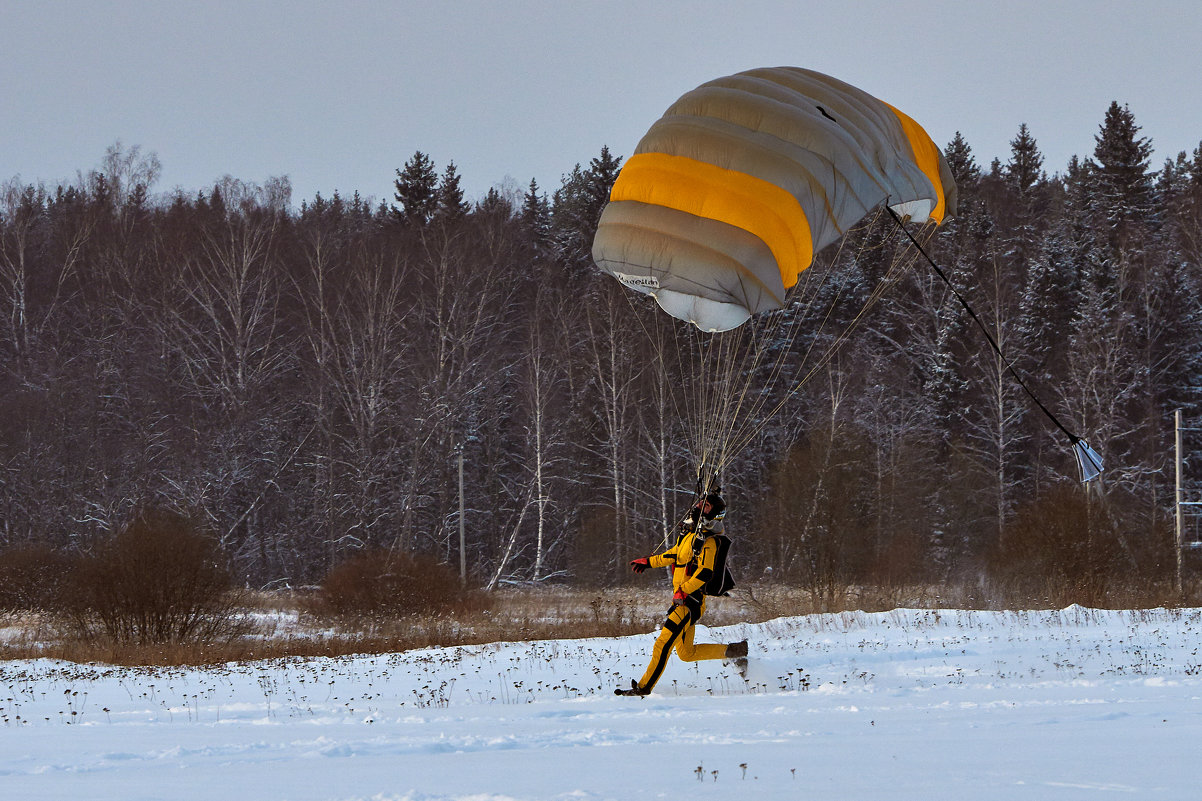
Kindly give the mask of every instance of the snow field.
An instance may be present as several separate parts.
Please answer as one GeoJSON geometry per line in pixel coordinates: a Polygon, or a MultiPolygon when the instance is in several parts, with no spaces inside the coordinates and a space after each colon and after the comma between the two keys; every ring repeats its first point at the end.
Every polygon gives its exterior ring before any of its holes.
{"type": "Polygon", "coordinates": [[[35,660],[0,663],[0,799],[143,799],[463,801],[696,798],[837,799],[1080,799],[1117,796],[1171,799],[1202,798],[1199,746],[1202,742],[1202,610],[1102,611],[1072,607],[1043,613],[914,610],[810,616],[698,631],[697,641],[751,641],[751,668],[746,682],[721,662],[685,664],[673,658],[655,694],[645,699],[614,697],[611,690],[642,674],[654,636],[506,643],[349,658],[280,660],[206,668],[136,669],[35,660]]]}

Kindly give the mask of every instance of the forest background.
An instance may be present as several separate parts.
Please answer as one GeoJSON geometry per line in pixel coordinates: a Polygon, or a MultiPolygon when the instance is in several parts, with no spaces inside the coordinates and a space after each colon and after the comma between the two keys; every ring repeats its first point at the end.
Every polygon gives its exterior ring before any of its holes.
{"type": "MultiPolygon", "coordinates": [[[[199,521],[216,539],[240,584],[267,589],[311,585],[352,554],[381,547],[464,565],[474,584],[564,582],[605,587],[624,581],[626,560],[653,550],[692,500],[695,470],[679,388],[686,386],[691,332],[593,267],[589,252],[596,223],[622,161],[607,150],[564,175],[558,188],[494,189],[477,202],[466,201],[454,162],[440,168],[420,151],[398,170],[393,201],[318,196],[294,206],[286,177],[255,184],[228,177],[204,191],[152,194],[160,164],[154,154],[116,144],[98,168],[58,187],[6,182],[0,198],[0,549],[41,545],[71,552],[92,551],[146,507],[175,511],[199,521]]],[[[1173,410],[1196,422],[1202,360],[1202,147],[1151,168],[1151,146],[1128,108],[1113,103],[1099,126],[1094,154],[1048,174],[1034,136],[1021,125],[1007,157],[982,166],[960,134],[944,150],[961,192],[959,214],[933,234],[928,247],[1041,400],[1106,458],[1102,479],[1082,487],[1065,440],[1032,405],[942,283],[913,256],[893,222],[868,223],[821,266],[848,278],[830,317],[798,320],[801,353],[814,343],[831,356],[722,475],[742,583],[770,576],[829,599],[851,585],[956,588],[962,603],[984,605],[997,598],[1115,604],[1130,587],[1172,587],[1174,570],[1173,410]],[[900,258],[913,264],[873,305],[866,301],[900,258]],[[851,337],[831,347],[864,309],[851,337]]],[[[1202,438],[1186,435],[1187,463],[1197,464],[1202,438]]]]}

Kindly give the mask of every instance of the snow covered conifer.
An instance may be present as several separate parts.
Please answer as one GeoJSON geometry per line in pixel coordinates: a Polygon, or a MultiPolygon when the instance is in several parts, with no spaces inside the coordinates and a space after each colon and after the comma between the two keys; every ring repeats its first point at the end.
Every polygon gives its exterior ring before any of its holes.
{"type": "Polygon", "coordinates": [[[395,213],[403,223],[414,225],[423,225],[430,220],[438,206],[438,177],[433,163],[425,153],[418,150],[397,174],[394,197],[399,206],[394,208],[395,213]]]}
{"type": "Polygon", "coordinates": [[[537,247],[542,248],[549,242],[551,230],[551,216],[550,205],[545,193],[540,193],[540,188],[536,180],[532,178],[528,189],[523,198],[523,204],[519,214],[522,227],[537,247]]]}
{"type": "Polygon", "coordinates": [[[1129,108],[1112,101],[1095,140],[1096,169],[1093,174],[1093,190],[1096,207],[1107,224],[1108,240],[1112,250],[1116,251],[1127,247],[1134,231],[1145,226],[1151,213],[1154,176],[1148,169],[1153,145],[1147,137],[1138,136],[1140,130],[1129,108]]]}

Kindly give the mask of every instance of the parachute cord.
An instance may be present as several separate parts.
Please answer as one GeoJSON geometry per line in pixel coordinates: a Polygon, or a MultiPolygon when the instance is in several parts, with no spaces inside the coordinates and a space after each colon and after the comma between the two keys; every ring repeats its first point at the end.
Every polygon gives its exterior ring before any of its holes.
{"type": "MultiPolygon", "coordinates": [[[[752,319],[737,329],[712,336],[698,343],[698,355],[703,368],[693,374],[703,376],[703,384],[694,391],[698,404],[697,414],[688,418],[697,422],[699,467],[705,463],[721,471],[732,456],[740,452],[767,428],[768,424],[835,355],[879,300],[908,268],[902,259],[894,256],[884,276],[877,282],[852,320],[823,347],[821,337],[813,337],[798,361],[794,344],[804,329],[799,320],[808,318],[827,287],[834,289],[821,317],[828,322],[852,285],[851,277],[836,269],[806,270],[792,297],[795,306],[752,319]],[[768,368],[759,392],[752,393],[760,367],[768,368]],[[770,396],[774,387],[782,389],[783,395],[773,401],[770,396]],[[739,360],[738,354],[749,350],[750,360],[739,360]],[[775,345],[776,355],[770,354],[770,343],[775,345]],[[823,351],[814,360],[816,350],[823,351]]],[[[848,240],[844,237],[831,264],[838,261],[848,240]]],[[[862,242],[860,252],[871,246],[862,242]]],[[[875,224],[875,217],[866,224],[875,224]]]]}
{"type": "MultiPolygon", "coordinates": [[[[776,405],[771,407],[761,423],[752,429],[740,443],[741,447],[752,440],[798,391],[825,366],[829,364],[841,347],[846,342],[868,312],[881,298],[898,277],[894,275],[897,264],[895,263],[869,295],[868,299],[850,322],[835,338],[813,365],[799,378],[794,378],[792,387],[776,405]]],[[[809,363],[809,350],[798,369],[797,374],[809,363]]],[[[828,319],[836,304],[832,304],[827,315],[828,319]]]]}
{"type": "MultiPolygon", "coordinates": [[[[756,423],[750,422],[740,430],[738,438],[732,443],[731,450],[736,452],[746,446],[767,427],[768,423],[835,355],[868,313],[900,277],[907,267],[900,258],[894,256],[886,273],[870,292],[867,299],[849,323],[835,337],[811,366],[810,356],[818,345],[817,337],[811,341],[790,379],[782,380],[784,366],[800,328],[798,320],[790,316],[791,323],[783,316],[778,316],[777,330],[783,325],[789,324],[789,333],[766,382],[768,386],[784,385],[784,395],[772,405],[761,399],[752,404],[750,420],[759,419],[756,423]]],[[[806,314],[825,286],[830,283],[835,286],[835,296],[829,304],[823,317],[824,322],[830,319],[848,287],[848,282],[832,282],[832,276],[840,273],[836,270],[827,270],[819,285],[810,292],[804,306],[806,314]]],[[[837,262],[847,241],[845,238],[831,263],[837,262]]],[[[862,244],[856,258],[864,251],[868,244],[862,244]]],[[[882,242],[878,247],[883,247],[888,242],[882,242]]],[[[875,224],[875,216],[869,224],[875,224]]]]}
{"type": "MultiPolygon", "coordinates": [[[[645,336],[663,360],[670,346],[679,357],[692,353],[693,364],[679,376],[680,384],[667,383],[665,404],[687,423],[685,430],[698,485],[708,485],[715,475],[724,475],[732,460],[766,430],[772,421],[801,391],[804,386],[829,363],[878,302],[914,262],[893,255],[883,276],[873,285],[854,317],[837,332],[810,334],[825,331],[849,293],[860,284],[854,272],[835,268],[856,238],[844,236],[826,268],[811,267],[798,276],[798,283],[790,290],[788,305],[779,310],[754,317],[735,329],[716,333],[699,332],[695,327],[661,315],[646,315],[636,299],[645,297],[633,292],[621,292],[645,336]],[[816,315],[817,328],[802,323],[816,315]]],[[[892,226],[880,229],[886,238],[877,242],[861,238],[851,260],[859,260],[865,251],[891,246],[892,226]]],[[[875,215],[864,220],[861,227],[868,231],[880,221],[879,206],[875,215]]],[[[670,525],[664,532],[665,544],[678,528],[670,525]]]]}
{"type": "Polygon", "coordinates": [[[1000,348],[995,339],[967,301],[952,283],[947,275],[918,242],[905,226],[902,219],[893,208],[885,205],[899,228],[903,231],[911,243],[923,257],[953,294],[981,331],[991,348],[1005,366],[1007,371],[1041,411],[1069,440],[1071,445],[1075,446],[1082,440],[1063,425],[1059,419],[1046,407],[1027,385],[1000,348]]]}
{"type": "MultiPolygon", "coordinates": [[[[726,450],[731,453],[739,452],[766,428],[769,420],[797,393],[808,378],[797,379],[817,344],[817,338],[811,341],[790,380],[785,381],[786,367],[794,353],[794,344],[802,328],[798,323],[797,315],[783,309],[762,318],[760,324],[750,323],[759,336],[759,342],[752,347],[753,359],[743,380],[739,400],[731,417],[732,422],[726,443],[726,450]],[[767,366],[768,374],[763,380],[761,392],[750,398],[754,376],[762,366],[767,366]],[[769,400],[769,395],[776,386],[784,388],[784,397],[774,403],[769,400]],[[767,358],[771,342],[776,344],[776,357],[767,358]]],[[[826,270],[813,288],[815,271],[811,269],[803,273],[803,281],[794,294],[793,302],[805,310],[801,317],[806,317],[824,288],[831,280],[832,271],[826,270]]],[[[836,302],[827,308],[825,316],[828,320],[839,298],[846,287],[838,283],[835,295],[836,302]]]]}

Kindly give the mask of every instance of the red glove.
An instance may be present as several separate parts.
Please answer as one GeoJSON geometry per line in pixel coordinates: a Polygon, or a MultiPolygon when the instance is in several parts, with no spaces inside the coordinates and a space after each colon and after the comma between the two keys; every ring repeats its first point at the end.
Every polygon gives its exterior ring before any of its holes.
{"type": "Polygon", "coordinates": [[[673,598],[673,606],[680,606],[685,604],[687,599],[686,593],[679,589],[675,591],[673,598]]]}
{"type": "Polygon", "coordinates": [[[641,557],[630,562],[630,565],[633,572],[640,574],[650,567],[649,558],[647,557],[641,557]]]}

